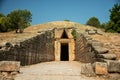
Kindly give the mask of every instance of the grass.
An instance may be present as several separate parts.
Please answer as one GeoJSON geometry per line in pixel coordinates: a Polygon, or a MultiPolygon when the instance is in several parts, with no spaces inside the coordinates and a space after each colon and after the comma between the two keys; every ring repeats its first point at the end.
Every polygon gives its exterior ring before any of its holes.
{"type": "MultiPolygon", "coordinates": [[[[50,22],[37,25],[31,26],[25,29],[24,32],[25,33],[20,34],[16,34],[16,33],[12,31],[13,32],[1,33],[0,34],[0,43],[1,41],[0,45],[3,44],[5,44],[7,42],[16,43],[14,42],[19,42],[28,38],[30,38],[35,35],[38,33],[36,32],[39,32],[50,29],[55,28],[59,28],[72,27],[76,27],[79,32],[84,33],[85,33],[85,30],[88,29],[94,29],[101,30],[96,28],[95,27],[83,25],[78,23],[73,22],[61,21],[56,21],[54,22],[50,22]]],[[[93,35],[91,36],[92,38],[100,41],[104,43],[109,43],[115,46],[117,45],[115,44],[120,44],[120,34],[116,33],[105,33],[102,35],[93,35]]],[[[120,56],[120,54],[118,54],[116,55],[120,56]]],[[[119,53],[119,49],[118,52],[119,53]]],[[[113,50],[114,52],[114,49],[113,50]]],[[[120,60],[120,57],[119,58],[120,60]]]]}

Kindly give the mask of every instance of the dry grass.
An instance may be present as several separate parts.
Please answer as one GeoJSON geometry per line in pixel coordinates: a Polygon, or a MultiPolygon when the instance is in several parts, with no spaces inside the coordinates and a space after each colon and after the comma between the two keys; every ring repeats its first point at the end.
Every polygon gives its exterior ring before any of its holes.
{"type": "Polygon", "coordinates": [[[119,59],[120,61],[120,34],[114,33],[104,33],[104,35],[92,35],[91,37],[96,40],[103,42],[105,47],[108,48],[110,53],[113,53],[117,55],[117,59],[119,59]]]}
{"type": "MultiPolygon", "coordinates": [[[[76,27],[80,32],[84,33],[86,29],[97,29],[95,28],[90,26],[86,26],[78,23],[63,21],[58,21],[54,22],[50,22],[38,25],[31,26],[29,27],[24,30],[24,33],[20,34],[17,34],[14,32],[0,33],[0,46],[1,44],[3,45],[7,42],[12,42],[12,43],[21,41],[27,38],[29,38],[33,36],[39,31],[39,32],[42,31],[47,30],[52,28],[56,28],[71,27],[76,27]]],[[[115,53],[118,57],[119,60],[120,58],[120,34],[114,33],[104,33],[104,35],[92,35],[90,36],[94,39],[102,42],[105,43],[105,47],[109,48],[111,53],[115,53]]]]}
{"type": "Polygon", "coordinates": [[[58,28],[69,27],[74,27],[75,26],[80,27],[81,25],[81,29],[83,27],[84,29],[83,25],[77,23],[71,22],[61,21],[57,21],[55,22],[50,22],[38,25],[31,26],[25,29],[24,32],[25,33],[20,34],[16,34],[16,33],[12,31],[13,32],[1,33],[0,34],[0,41],[1,43],[0,44],[3,44],[7,42],[14,42],[12,43],[17,42],[18,42],[23,40],[27,38],[31,38],[29,37],[34,36],[39,30],[39,32],[42,31],[54,28],[58,28]]]}

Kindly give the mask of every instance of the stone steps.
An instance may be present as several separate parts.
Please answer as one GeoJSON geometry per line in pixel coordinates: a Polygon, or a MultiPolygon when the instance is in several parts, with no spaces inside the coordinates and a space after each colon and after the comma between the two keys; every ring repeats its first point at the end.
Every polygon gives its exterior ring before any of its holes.
{"type": "Polygon", "coordinates": [[[94,40],[90,40],[89,42],[88,40],[88,44],[92,46],[90,47],[93,49],[90,49],[94,52],[96,59],[96,61],[103,62],[105,61],[103,60],[116,60],[117,56],[114,54],[109,52],[109,49],[105,48],[103,43],[99,42],[101,41],[94,40]]]}
{"type": "Polygon", "coordinates": [[[117,56],[113,53],[111,53],[110,54],[109,49],[105,48],[103,43],[99,42],[101,41],[93,40],[88,39],[90,38],[85,38],[88,40],[88,43],[91,47],[91,51],[94,52],[95,56],[95,58],[96,58],[94,63],[90,64],[92,63],[83,64],[82,69],[83,69],[82,73],[86,74],[84,75],[89,75],[87,74],[92,75],[93,75],[93,73],[91,69],[94,69],[93,70],[96,75],[104,75],[112,73],[120,73],[120,61],[117,60],[117,56]],[[90,69],[88,69],[89,67],[90,69]]]}
{"type": "Polygon", "coordinates": [[[117,56],[114,54],[108,53],[110,54],[99,54],[98,53],[97,58],[101,58],[111,60],[116,60],[117,56]]]}

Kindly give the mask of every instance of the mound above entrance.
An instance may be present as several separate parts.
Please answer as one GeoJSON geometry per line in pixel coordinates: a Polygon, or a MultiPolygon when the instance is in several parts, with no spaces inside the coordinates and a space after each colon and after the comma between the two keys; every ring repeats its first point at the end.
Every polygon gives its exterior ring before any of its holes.
{"type": "Polygon", "coordinates": [[[49,29],[57,28],[72,27],[81,27],[82,29],[80,30],[85,29],[85,26],[74,22],[59,21],[55,21],[57,22],[50,22],[36,25],[30,26],[25,29],[24,28],[24,33],[20,34],[16,34],[16,33],[12,31],[13,32],[1,33],[0,34],[0,40],[1,44],[0,45],[5,44],[7,42],[12,42],[12,43],[21,41],[27,38],[34,37],[32,36],[36,35],[36,33],[43,31],[45,31],[49,29]]]}
{"type": "MultiPolygon", "coordinates": [[[[20,34],[16,34],[16,33],[12,31],[13,32],[1,33],[0,34],[0,46],[5,45],[7,42],[14,43],[23,41],[34,36],[39,32],[45,31],[49,29],[58,28],[70,27],[74,27],[78,29],[81,33],[85,33],[85,30],[88,29],[95,29],[97,28],[93,28],[95,27],[88,26],[73,22],[61,21],[57,21],[53,22],[50,22],[41,24],[35,25],[28,27],[24,30],[24,33],[20,34]]],[[[109,48],[110,51],[118,56],[118,59],[120,59],[120,54],[119,56],[120,52],[120,41],[119,43],[120,39],[120,34],[114,33],[107,33],[103,32],[102,31],[103,35],[88,35],[91,37],[95,40],[97,40],[103,42],[105,47],[109,48]]],[[[101,29],[97,29],[98,31],[99,30],[101,29]]]]}

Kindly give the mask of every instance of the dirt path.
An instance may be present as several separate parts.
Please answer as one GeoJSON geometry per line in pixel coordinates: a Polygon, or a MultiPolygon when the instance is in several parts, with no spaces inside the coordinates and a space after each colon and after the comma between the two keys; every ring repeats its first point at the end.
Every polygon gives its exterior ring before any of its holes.
{"type": "Polygon", "coordinates": [[[16,76],[15,80],[105,80],[97,77],[86,77],[80,74],[81,71],[80,66],[81,68],[81,63],[73,61],[69,62],[63,61],[65,62],[58,62],[55,61],[51,62],[47,62],[33,65],[24,67],[21,68],[21,73],[16,76]]]}

